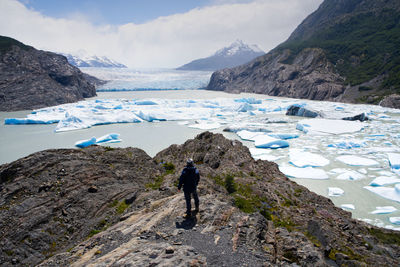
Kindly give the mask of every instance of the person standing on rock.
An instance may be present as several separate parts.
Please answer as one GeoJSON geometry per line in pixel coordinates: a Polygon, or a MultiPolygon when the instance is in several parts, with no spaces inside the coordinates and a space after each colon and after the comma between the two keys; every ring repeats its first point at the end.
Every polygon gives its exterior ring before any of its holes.
{"type": "Polygon", "coordinates": [[[200,178],[199,172],[195,166],[193,161],[190,157],[187,161],[186,167],[183,170],[179,180],[178,191],[183,187],[184,194],[186,202],[186,213],[185,217],[190,217],[191,215],[191,197],[192,195],[195,203],[195,212],[199,212],[199,200],[197,192],[197,186],[199,182],[200,178]]]}

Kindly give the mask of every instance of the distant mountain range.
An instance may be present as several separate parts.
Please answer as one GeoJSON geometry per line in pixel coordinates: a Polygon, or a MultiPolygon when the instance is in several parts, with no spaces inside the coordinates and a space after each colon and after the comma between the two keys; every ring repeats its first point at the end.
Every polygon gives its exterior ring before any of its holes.
{"type": "Polygon", "coordinates": [[[221,49],[211,56],[195,60],[176,69],[179,70],[191,70],[214,71],[220,69],[228,68],[238,66],[248,62],[257,57],[266,54],[256,45],[246,45],[242,40],[237,40],[229,46],[221,49]]]}
{"type": "Polygon", "coordinates": [[[110,59],[104,56],[91,56],[84,53],[81,52],[76,54],[72,54],[60,53],[66,57],[69,63],[77,67],[96,67],[115,68],[128,68],[125,65],[110,59]]]}
{"type": "Polygon", "coordinates": [[[345,102],[379,104],[384,106],[400,108],[400,0],[325,0],[318,9],[306,18],[291,35],[288,40],[266,54],[245,65],[215,72],[212,76],[208,86],[208,90],[220,90],[230,92],[249,92],[280,96],[345,102]]]}

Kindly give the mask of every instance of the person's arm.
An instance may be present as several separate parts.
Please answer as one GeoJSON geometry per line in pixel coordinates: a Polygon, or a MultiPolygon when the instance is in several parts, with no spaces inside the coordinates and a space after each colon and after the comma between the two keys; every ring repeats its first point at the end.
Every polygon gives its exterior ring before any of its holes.
{"type": "Polygon", "coordinates": [[[198,184],[200,179],[199,171],[196,169],[196,173],[195,171],[196,175],[196,188],[198,184]]]}
{"type": "Polygon", "coordinates": [[[184,182],[185,173],[185,169],[184,168],[179,179],[178,190],[179,192],[180,190],[181,189],[184,182]]]}

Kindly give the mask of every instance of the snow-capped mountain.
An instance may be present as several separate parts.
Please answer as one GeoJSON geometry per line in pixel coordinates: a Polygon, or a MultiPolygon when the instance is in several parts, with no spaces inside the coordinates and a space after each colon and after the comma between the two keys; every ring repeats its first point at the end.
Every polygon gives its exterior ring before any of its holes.
{"type": "Polygon", "coordinates": [[[233,67],[244,64],[261,55],[266,54],[256,45],[246,45],[242,40],[237,40],[229,46],[221,49],[209,57],[195,60],[176,69],[179,70],[199,70],[212,71],[220,69],[233,67]]]}
{"type": "Polygon", "coordinates": [[[110,59],[104,56],[91,56],[87,55],[81,52],[76,54],[72,54],[60,53],[66,57],[69,63],[77,67],[101,67],[120,68],[126,68],[126,66],[120,63],[110,59]]]}

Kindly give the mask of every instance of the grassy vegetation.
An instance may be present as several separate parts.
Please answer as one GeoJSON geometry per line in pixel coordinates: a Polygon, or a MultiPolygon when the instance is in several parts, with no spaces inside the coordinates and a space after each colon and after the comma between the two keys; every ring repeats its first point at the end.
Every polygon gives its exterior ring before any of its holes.
{"type": "Polygon", "coordinates": [[[343,21],[327,29],[314,33],[309,39],[302,41],[291,41],[283,44],[277,48],[278,50],[291,49],[291,56],[283,62],[290,64],[296,56],[305,48],[314,48],[318,47],[324,49],[329,61],[336,64],[337,69],[341,75],[347,78],[346,82],[352,85],[356,85],[370,80],[378,75],[383,74],[388,75],[381,86],[384,88],[392,88],[392,91],[400,92],[400,13],[390,10],[385,10],[378,15],[371,13],[359,14],[343,21]]]}
{"type": "Polygon", "coordinates": [[[14,45],[18,46],[23,49],[25,50],[32,49],[32,47],[25,45],[22,43],[14,39],[5,36],[1,36],[0,34],[0,53],[2,53],[8,51],[14,45]]]}
{"type": "Polygon", "coordinates": [[[166,172],[166,174],[171,174],[175,172],[175,167],[173,163],[172,163],[167,162],[163,164],[163,166],[166,172]]]}
{"type": "Polygon", "coordinates": [[[399,246],[400,246],[400,233],[386,233],[381,230],[377,228],[371,228],[370,230],[369,228],[369,233],[374,236],[381,242],[385,244],[395,244],[399,246]]]}
{"type": "Polygon", "coordinates": [[[120,201],[116,208],[116,210],[118,214],[122,214],[129,206],[125,201],[126,200],[121,200],[123,201],[120,201]]]}
{"type": "Polygon", "coordinates": [[[156,176],[156,177],[153,182],[152,182],[145,184],[145,187],[148,188],[155,190],[161,189],[160,188],[161,186],[164,181],[164,176],[160,175],[162,176],[156,176]]]}

